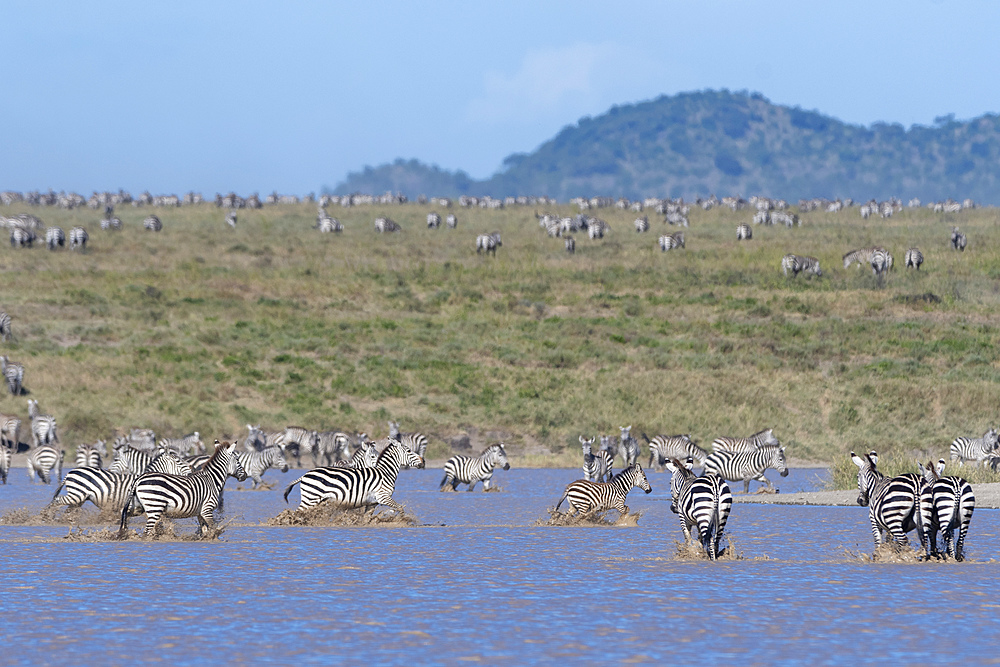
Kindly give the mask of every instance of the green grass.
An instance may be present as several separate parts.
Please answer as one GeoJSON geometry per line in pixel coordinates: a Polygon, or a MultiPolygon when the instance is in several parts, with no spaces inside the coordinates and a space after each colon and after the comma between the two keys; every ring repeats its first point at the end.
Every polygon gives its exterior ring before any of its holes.
{"type": "MultiPolygon", "coordinates": [[[[949,456],[945,454],[936,458],[924,457],[919,460],[924,466],[936,462],[938,458],[944,458],[947,463],[944,473],[947,476],[959,476],[974,484],[996,482],[1000,481],[1000,473],[995,472],[985,465],[977,466],[971,463],[961,466],[949,461],[949,456]]],[[[837,458],[830,467],[831,475],[827,486],[832,489],[850,489],[857,488],[857,480],[858,468],[847,454],[837,458]]],[[[896,451],[887,456],[880,456],[876,467],[882,474],[891,477],[907,473],[919,474],[918,463],[918,459],[896,451]]]]}
{"type": "MultiPolygon", "coordinates": [[[[211,438],[242,434],[248,421],[274,429],[293,424],[385,434],[389,418],[432,436],[432,458],[448,456],[453,438],[468,434],[475,448],[502,437],[516,460],[535,465],[577,465],[579,433],[612,433],[631,423],[634,433],[692,433],[700,442],[772,426],[794,459],[839,462],[850,449],[939,458],[956,435],[980,434],[994,424],[1000,397],[1000,338],[995,322],[1000,299],[1000,214],[992,208],[947,215],[908,210],[888,220],[861,220],[856,211],[804,214],[801,228],[755,228],[752,242],[736,243],[734,227],[752,213],[692,210],[686,249],[660,253],[655,239],[666,228],[654,214],[650,233],[635,234],[628,212],[601,211],[614,230],[601,242],[578,233],[575,257],[539,228],[531,209],[457,210],[459,230],[426,229],[427,205],[330,209],[347,227],[341,236],[313,231],[312,204],[241,212],[237,230],[226,227],[223,212],[208,204],[156,212],[165,224],[159,235],[140,229],[147,209],[123,208],[124,232],[102,232],[92,210],[32,209],[46,224],[86,226],[92,235],[88,252],[0,249],[0,305],[13,315],[16,341],[3,350],[26,367],[25,387],[57,421],[68,446],[141,425],[168,436],[197,430],[211,438]],[[880,288],[869,271],[841,268],[841,254],[877,242],[895,252],[897,269],[880,288]],[[819,256],[825,273],[820,279],[785,279],[779,261],[786,252],[819,256]],[[501,230],[504,242],[495,259],[474,254],[476,233],[501,230]],[[920,274],[902,269],[903,252],[910,244],[920,246],[927,260],[920,274]],[[952,223],[968,233],[970,248],[962,255],[947,247],[952,223]],[[379,236],[371,222],[386,213],[405,228],[402,233],[379,236]]],[[[26,417],[26,399],[4,396],[0,410],[26,417]]]]}

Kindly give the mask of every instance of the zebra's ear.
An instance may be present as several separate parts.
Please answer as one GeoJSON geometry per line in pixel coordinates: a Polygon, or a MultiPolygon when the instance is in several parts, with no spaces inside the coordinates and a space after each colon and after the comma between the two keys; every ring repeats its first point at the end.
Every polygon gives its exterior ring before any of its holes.
{"type": "Polygon", "coordinates": [[[850,454],[852,460],[859,469],[864,467],[866,465],[866,461],[860,457],[852,451],[850,454]]]}

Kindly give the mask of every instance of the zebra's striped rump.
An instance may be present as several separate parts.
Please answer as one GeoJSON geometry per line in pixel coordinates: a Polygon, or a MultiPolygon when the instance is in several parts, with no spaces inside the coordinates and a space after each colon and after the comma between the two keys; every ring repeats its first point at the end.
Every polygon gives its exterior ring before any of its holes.
{"type": "Polygon", "coordinates": [[[574,514],[596,512],[608,509],[617,509],[622,516],[628,514],[628,508],[624,502],[628,492],[636,486],[649,494],[652,490],[640,465],[636,463],[616,476],[608,483],[578,480],[569,484],[555,508],[557,512],[564,500],[568,500],[574,514]]]}
{"type": "MultiPolygon", "coordinates": [[[[107,510],[120,512],[132,496],[132,490],[139,475],[121,475],[90,467],[80,467],[69,471],[63,481],[56,489],[49,507],[56,508],[63,506],[78,507],[89,501],[103,511],[107,510]],[[65,495],[58,495],[65,488],[65,495]]],[[[133,502],[132,514],[142,513],[135,511],[139,506],[133,502]]]]}
{"type": "Polygon", "coordinates": [[[684,465],[675,457],[666,463],[667,467],[673,474],[671,481],[671,511],[679,515],[682,529],[686,542],[691,540],[691,527],[697,527],[699,540],[711,560],[716,560],[720,554],[719,543],[726,526],[732,503],[732,496],[730,488],[723,479],[716,475],[711,474],[697,478],[691,471],[693,460],[690,456],[684,465]]]}
{"type": "Polygon", "coordinates": [[[870,454],[860,457],[851,451],[851,459],[858,468],[858,505],[868,506],[871,529],[876,547],[882,543],[882,532],[886,532],[893,545],[907,545],[906,533],[917,528],[921,543],[924,543],[923,527],[920,515],[919,494],[919,483],[915,475],[888,478],[876,469],[877,458],[873,458],[870,454]]]}
{"type": "Polygon", "coordinates": [[[498,466],[502,466],[504,470],[509,470],[510,466],[507,457],[504,443],[500,442],[488,447],[477,457],[455,456],[447,460],[444,467],[444,475],[438,490],[442,490],[449,485],[452,490],[456,490],[459,483],[469,484],[467,491],[473,491],[478,481],[482,480],[484,491],[489,491],[494,470],[498,466]]]}
{"type": "Polygon", "coordinates": [[[920,491],[919,505],[926,558],[941,557],[941,553],[938,548],[937,535],[941,532],[945,543],[945,553],[959,562],[964,559],[964,543],[975,507],[975,497],[971,486],[965,479],[955,476],[941,477],[945,467],[945,461],[940,459],[936,468],[929,462],[926,469],[921,464],[920,468],[924,482],[920,491]],[[958,540],[954,542],[954,531],[959,530],[958,540]]]}

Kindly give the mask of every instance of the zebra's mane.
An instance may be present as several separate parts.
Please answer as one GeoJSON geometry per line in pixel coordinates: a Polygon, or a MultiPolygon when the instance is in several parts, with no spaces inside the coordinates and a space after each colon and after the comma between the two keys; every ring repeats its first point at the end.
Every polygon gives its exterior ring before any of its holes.
{"type": "Polygon", "coordinates": [[[227,442],[220,443],[217,439],[215,442],[215,450],[205,464],[204,468],[206,468],[214,461],[221,456],[221,452],[230,446],[231,443],[227,442]]]}
{"type": "Polygon", "coordinates": [[[388,452],[392,449],[394,445],[401,448],[403,447],[401,442],[398,440],[390,439],[389,445],[377,456],[376,464],[382,461],[383,458],[386,457],[388,452]]]}

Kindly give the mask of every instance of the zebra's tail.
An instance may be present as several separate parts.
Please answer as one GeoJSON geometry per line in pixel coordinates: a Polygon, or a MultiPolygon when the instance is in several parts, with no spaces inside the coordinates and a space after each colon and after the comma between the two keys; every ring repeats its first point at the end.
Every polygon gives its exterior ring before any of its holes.
{"type": "Polygon", "coordinates": [[[118,539],[123,539],[126,537],[127,525],[129,511],[133,503],[135,502],[137,493],[137,483],[136,483],[123,506],[120,527],[118,537],[118,539]]]}
{"type": "Polygon", "coordinates": [[[301,482],[302,477],[301,477],[292,482],[286,489],[284,493],[284,499],[287,505],[288,501],[288,497],[293,487],[301,482]]]}
{"type": "Polygon", "coordinates": [[[563,495],[557,503],[555,507],[555,511],[558,511],[560,506],[561,506],[561,503],[567,499],[569,490],[568,487],[567,488],[563,495]]]}
{"type": "Polygon", "coordinates": [[[54,502],[65,484],[65,479],[61,479],[53,494],[52,501],[54,502]]]}
{"type": "Polygon", "coordinates": [[[644,439],[646,441],[647,445],[651,443],[651,441],[649,437],[643,432],[642,431],[641,435],[644,439]]]}
{"type": "Polygon", "coordinates": [[[443,489],[447,483],[448,481],[449,476],[446,474],[441,481],[439,485],[439,490],[443,489]]]}

